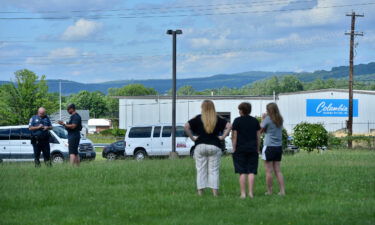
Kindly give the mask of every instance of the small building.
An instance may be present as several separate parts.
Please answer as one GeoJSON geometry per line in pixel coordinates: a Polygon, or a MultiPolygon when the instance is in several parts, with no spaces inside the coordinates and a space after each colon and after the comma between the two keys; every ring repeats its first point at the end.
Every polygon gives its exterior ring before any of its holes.
{"type": "MultiPolygon", "coordinates": [[[[252,110],[251,115],[259,117],[266,112],[266,105],[271,102],[277,103],[284,118],[284,126],[288,132],[292,132],[296,124],[303,122],[318,123],[322,123],[328,131],[335,132],[333,131],[345,130],[348,117],[348,90],[342,89],[326,89],[322,90],[306,91],[280,94],[276,96],[177,96],[176,111],[176,119],[177,123],[184,123],[201,112],[200,106],[203,100],[208,99],[212,100],[215,104],[216,110],[218,114],[226,118],[231,122],[239,115],[237,107],[243,101],[252,103],[252,110]]],[[[129,126],[146,124],[165,123],[172,123],[172,101],[171,96],[119,96],[119,116],[119,127],[124,130],[129,126]]],[[[373,104],[375,97],[375,91],[368,91],[354,90],[353,121],[353,133],[369,133],[375,131],[375,104],[373,104]]]]}
{"type": "MultiPolygon", "coordinates": [[[[90,118],[89,110],[77,110],[77,113],[81,116],[82,122],[82,128],[83,126],[81,133],[86,134],[88,130],[88,121],[90,118]]],[[[70,118],[70,114],[65,110],[62,110],[61,113],[61,120],[65,122],[68,122],[70,118]]],[[[60,120],[60,114],[59,112],[55,112],[55,113],[50,115],[50,119],[52,123],[58,123],[56,122],[60,120]]]]}
{"type": "Polygon", "coordinates": [[[111,129],[112,127],[112,121],[108,119],[89,119],[88,122],[88,133],[92,134],[97,133],[99,133],[104,130],[111,129]]]}

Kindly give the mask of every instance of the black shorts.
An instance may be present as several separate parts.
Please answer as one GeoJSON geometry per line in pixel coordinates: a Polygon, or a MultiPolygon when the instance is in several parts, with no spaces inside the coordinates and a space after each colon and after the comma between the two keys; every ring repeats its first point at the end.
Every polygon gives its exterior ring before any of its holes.
{"type": "Polygon", "coordinates": [[[259,155],[258,153],[253,151],[249,152],[245,152],[237,151],[232,154],[235,171],[235,173],[244,174],[257,174],[259,155]]]}
{"type": "Polygon", "coordinates": [[[262,150],[262,159],[266,161],[281,161],[282,157],[282,146],[264,146],[262,150]]]}
{"type": "Polygon", "coordinates": [[[79,155],[78,154],[78,150],[80,141],[80,137],[73,137],[68,139],[69,150],[69,154],[79,155]]]}

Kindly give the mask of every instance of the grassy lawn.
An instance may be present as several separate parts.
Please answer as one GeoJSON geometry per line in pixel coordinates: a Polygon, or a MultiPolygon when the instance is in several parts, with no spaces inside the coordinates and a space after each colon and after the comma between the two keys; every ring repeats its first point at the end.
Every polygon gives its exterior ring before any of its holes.
{"type": "Polygon", "coordinates": [[[123,140],[125,138],[121,137],[107,136],[106,136],[95,134],[88,134],[87,137],[89,139],[94,143],[98,143],[109,144],[115,142],[119,140],[123,140]]]}
{"type": "MultiPolygon", "coordinates": [[[[361,151],[334,150],[322,154],[312,153],[308,154],[303,152],[292,156],[285,156],[283,162],[283,170],[286,181],[287,196],[264,196],[265,188],[264,170],[262,166],[256,179],[255,199],[239,200],[237,177],[233,172],[231,157],[223,157],[221,169],[221,195],[214,199],[209,192],[202,197],[195,196],[195,172],[194,161],[190,158],[174,160],[161,159],[138,162],[131,160],[123,160],[112,162],[101,160],[83,163],[80,168],[73,168],[67,164],[57,165],[51,168],[34,169],[31,163],[4,163],[0,165],[0,224],[115,224],[197,224],[201,225],[214,224],[284,224],[333,224],[375,224],[375,151],[361,151]]],[[[279,188],[275,188],[276,194],[279,188]]]]}

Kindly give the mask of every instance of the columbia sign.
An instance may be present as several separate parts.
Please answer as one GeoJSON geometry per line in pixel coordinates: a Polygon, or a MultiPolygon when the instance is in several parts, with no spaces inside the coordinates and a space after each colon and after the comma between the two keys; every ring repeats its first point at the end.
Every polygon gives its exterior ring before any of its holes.
{"type": "MultiPolygon", "coordinates": [[[[306,116],[309,117],[348,117],[349,113],[349,100],[347,99],[307,99],[306,102],[306,116]]],[[[353,115],[354,117],[358,117],[358,99],[353,99],[353,115]]]]}

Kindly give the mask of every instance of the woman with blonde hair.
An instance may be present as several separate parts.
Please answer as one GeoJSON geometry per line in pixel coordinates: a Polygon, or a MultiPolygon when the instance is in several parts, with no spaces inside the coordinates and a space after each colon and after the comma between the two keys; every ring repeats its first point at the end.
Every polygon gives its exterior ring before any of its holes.
{"type": "Polygon", "coordinates": [[[262,114],[261,131],[265,133],[264,145],[262,151],[262,158],[265,162],[266,177],[267,189],[266,195],[271,195],[273,190],[272,191],[273,181],[273,177],[272,173],[274,173],[278,181],[280,188],[279,195],[285,195],[285,187],[283,175],[280,168],[280,164],[282,156],[282,137],[283,119],[279,111],[279,109],[276,103],[270,103],[266,106],[267,114],[262,114]]]}
{"type": "Polygon", "coordinates": [[[223,141],[230,131],[231,127],[230,123],[221,117],[217,115],[214,104],[211,100],[204,100],[201,106],[201,114],[188,121],[185,125],[185,130],[188,136],[195,142],[194,157],[196,162],[197,176],[197,185],[198,195],[202,195],[205,188],[211,188],[214,196],[218,196],[219,182],[219,173],[221,153],[221,141],[223,141]]]}

